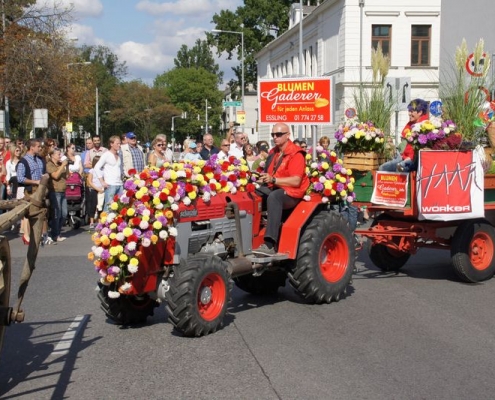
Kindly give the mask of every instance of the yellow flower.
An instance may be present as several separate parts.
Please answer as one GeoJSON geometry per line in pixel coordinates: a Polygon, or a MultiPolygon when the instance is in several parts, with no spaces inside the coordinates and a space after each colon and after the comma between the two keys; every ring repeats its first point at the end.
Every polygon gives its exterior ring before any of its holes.
{"type": "Polygon", "coordinates": [[[135,194],[136,199],[140,200],[143,196],[144,195],[141,191],[137,191],[135,194]]]}
{"type": "Polygon", "coordinates": [[[310,161],[312,158],[311,154],[307,153],[305,157],[307,161],[310,161]]]}
{"type": "Polygon", "coordinates": [[[153,205],[155,205],[155,206],[161,203],[160,198],[158,197],[154,197],[152,201],[153,205]]]}
{"type": "Polygon", "coordinates": [[[153,224],[153,229],[159,230],[160,229],[161,229],[163,225],[162,224],[160,221],[154,221],[153,224]]]}
{"type": "Polygon", "coordinates": [[[192,200],[193,200],[197,198],[197,193],[193,191],[193,192],[188,193],[188,197],[192,200]]]}
{"type": "Polygon", "coordinates": [[[122,253],[121,255],[120,253],[119,260],[122,262],[126,262],[128,260],[128,256],[124,253],[122,253]]]}
{"type": "Polygon", "coordinates": [[[150,218],[151,217],[147,215],[143,215],[142,218],[143,221],[149,222],[150,218]]]}
{"type": "Polygon", "coordinates": [[[127,216],[131,217],[135,215],[135,210],[133,208],[129,208],[128,210],[127,208],[127,216]]]}
{"type": "Polygon", "coordinates": [[[112,232],[109,237],[110,237],[111,240],[114,240],[116,238],[117,234],[114,232],[112,232]]]}
{"type": "Polygon", "coordinates": [[[111,230],[115,230],[117,228],[117,224],[114,222],[112,222],[112,225],[111,223],[109,227],[111,230]]]}
{"type": "Polygon", "coordinates": [[[349,183],[348,185],[348,189],[349,191],[353,191],[354,187],[353,183],[349,183]]]}
{"type": "Polygon", "coordinates": [[[110,255],[115,256],[117,256],[119,254],[119,250],[117,246],[115,247],[110,247],[109,251],[110,255]]]}
{"type": "MultiPolygon", "coordinates": [[[[133,233],[132,228],[128,227],[126,227],[125,229],[124,227],[123,233],[125,237],[128,237],[132,235],[133,233]]],[[[143,218],[144,220],[144,217],[143,218]]]]}
{"type": "Polygon", "coordinates": [[[197,166],[196,165],[193,169],[193,172],[196,174],[200,174],[201,172],[201,168],[200,168],[197,166]]]}
{"type": "Polygon", "coordinates": [[[113,202],[110,206],[110,209],[114,211],[116,211],[118,208],[118,204],[117,202],[113,202]]]}
{"type": "Polygon", "coordinates": [[[152,185],[154,188],[158,188],[160,186],[160,182],[158,180],[154,180],[152,183],[152,185]]]}
{"type": "Polygon", "coordinates": [[[340,193],[340,194],[341,197],[345,197],[347,194],[348,193],[344,190],[343,189],[340,193]]]}
{"type": "Polygon", "coordinates": [[[105,246],[108,246],[110,244],[110,240],[108,236],[105,235],[100,238],[101,243],[105,246]]]}
{"type": "Polygon", "coordinates": [[[129,263],[130,265],[137,266],[139,264],[139,260],[137,258],[133,257],[133,259],[132,257],[129,263]]]}
{"type": "Polygon", "coordinates": [[[329,165],[327,162],[323,162],[321,165],[321,166],[324,170],[328,170],[330,166],[329,165]]]}
{"type": "Polygon", "coordinates": [[[172,171],[174,170],[170,171],[170,179],[174,181],[177,180],[177,175],[176,171],[172,171]]]}

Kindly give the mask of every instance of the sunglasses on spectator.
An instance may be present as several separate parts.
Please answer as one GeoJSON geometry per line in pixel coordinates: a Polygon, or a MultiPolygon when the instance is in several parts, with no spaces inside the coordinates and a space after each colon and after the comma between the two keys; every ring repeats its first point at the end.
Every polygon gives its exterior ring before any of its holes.
{"type": "Polygon", "coordinates": [[[156,145],[156,146],[161,147],[162,147],[165,145],[161,143],[157,144],[156,145]]]}
{"type": "Polygon", "coordinates": [[[305,145],[301,146],[301,148],[306,149],[307,147],[308,146],[305,145]]]}
{"type": "Polygon", "coordinates": [[[283,136],[284,135],[290,133],[288,132],[271,132],[271,137],[274,138],[274,137],[278,137],[278,138],[283,136]]]}

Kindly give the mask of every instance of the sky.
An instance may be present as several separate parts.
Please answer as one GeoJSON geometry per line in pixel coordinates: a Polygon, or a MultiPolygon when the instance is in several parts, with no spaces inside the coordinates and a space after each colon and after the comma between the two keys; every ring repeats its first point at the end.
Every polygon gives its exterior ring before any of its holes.
{"type": "MultiPolygon", "coordinates": [[[[183,43],[191,48],[197,39],[205,39],[205,32],[215,28],[211,21],[214,14],[224,9],[234,10],[243,4],[242,0],[78,0],[54,0],[65,5],[73,4],[75,20],[71,26],[67,37],[77,38],[77,45],[105,45],[117,56],[121,62],[125,61],[128,69],[128,80],[140,79],[150,85],[156,76],[173,68],[173,61],[183,43]]],[[[224,74],[224,85],[235,76],[230,68],[237,66],[239,62],[235,58],[227,60],[225,55],[216,60],[224,74]]]]}

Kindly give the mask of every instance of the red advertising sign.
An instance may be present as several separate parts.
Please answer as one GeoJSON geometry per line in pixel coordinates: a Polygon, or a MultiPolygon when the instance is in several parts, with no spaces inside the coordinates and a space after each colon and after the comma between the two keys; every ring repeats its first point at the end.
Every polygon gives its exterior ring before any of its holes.
{"type": "Polygon", "coordinates": [[[404,207],[407,201],[408,183],[409,173],[403,173],[385,172],[377,171],[374,181],[374,186],[371,201],[372,203],[390,206],[395,206],[404,207]]]}
{"type": "Polygon", "coordinates": [[[472,151],[420,151],[417,178],[417,187],[419,219],[447,221],[451,220],[484,217],[483,185],[483,169],[477,153],[472,151]]]}
{"type": "Polygon", "coordinates": [[[332,123],[332,117],[331,108],[333,105],[331,86],[331,79],[327,77],[323,78],[309,78],[261,79],[258,86],[258,100],[260,117],[259,118],[260,123],[275,124],[273,123],[281,122],[298,125],[307,124],[313,125],[326,124],[332,123]]]}

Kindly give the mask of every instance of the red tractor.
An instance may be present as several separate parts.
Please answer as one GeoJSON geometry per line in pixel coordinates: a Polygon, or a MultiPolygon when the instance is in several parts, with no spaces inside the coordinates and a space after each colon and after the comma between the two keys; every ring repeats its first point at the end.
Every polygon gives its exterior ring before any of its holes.
{"type": "Polygon", "coordinates": [[[317,304],[337,302],[345,295],[353,274],[356,254],[354,234],[346,218],[329,204],[322,204],[320,196],[313,196],[310,201],[301,201],[295,208],[284,213],[277,255],[269,257],[256,254],[252,251],[263,243],[266,221],[266,212],[262,210],[262,198],[255,193],[239,192],[235,194],[219,194],[206,203],[201,199],[193,206],[182,205],[176,213],[176,227],[179,233],[174,241],[163,242],[145,249],[142,254],[139,271],[133,277],[133,291],[116,299],[109,298],[107,287],[101,285],[99,295],[103,309],[108,317],[119,324],[130,324],[143,323],[161,301],[165,301],[169,319],[175,328],[187,336],[201,336],[214,332],[223,326],[225,316],[231,298],[232,280],[240,289],[253,294],[272,294],[285,285],[287,278],[294,289],[309,301],[317,304]]]}

